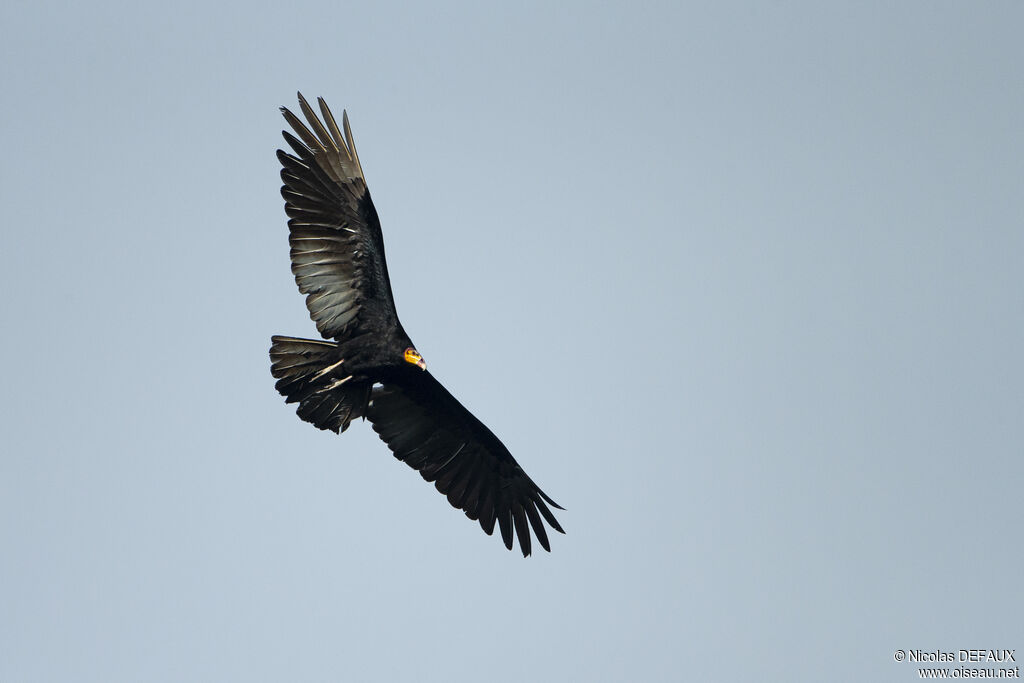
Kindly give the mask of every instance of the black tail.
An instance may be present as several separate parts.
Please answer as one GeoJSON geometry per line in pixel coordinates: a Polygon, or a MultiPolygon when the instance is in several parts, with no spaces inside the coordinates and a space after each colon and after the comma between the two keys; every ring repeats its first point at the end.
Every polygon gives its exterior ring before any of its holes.
{"type": "Polygon", "coordinates": [[[286,403],[299,403],[297,410],[299,417],[321,429],[329,429],[337,433],[346,430],[351,420],[363,416],[369,399],[372,383],[353,381],[345,369],[336,343],[279,336],[273,336],[270,352],[272,374],[277,380],[275,387],[286,399],[286,403]]]}

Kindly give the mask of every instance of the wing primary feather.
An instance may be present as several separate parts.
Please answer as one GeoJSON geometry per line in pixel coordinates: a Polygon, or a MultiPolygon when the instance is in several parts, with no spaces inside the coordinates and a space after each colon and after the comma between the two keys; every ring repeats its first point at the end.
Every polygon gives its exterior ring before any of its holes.
{"type": "Polygon", "coordinates": [[[565,532],[559,524],[554,516],[541,499],[533,499],[537,507],[550,526],[559,532],[564,534],[565,532]]]}
{"type": "Polygon", "coordinates": [[[541,490],[538,487],[536,490],[539,495],[549,504],[555,508],[561,510],[566,509],[559,505],[548,496],[541,490]]]}
{"type": "Polygon", "coordinates": [[[524,557],[528,557],[532,552],[530,531],[522,504],[515,503],[512,508],[514,522],[514,526],[521,550],[524,557]]]}
{"type": "Polygon", "coordinates": [[[503,541],[507,549],[511,550],[513,546],[512,529],[513,524],[511,507],[506,507],[498,512],[497,519],[503,541]]]}
{"type": "Polygon", "coordinates": [[[329,151],[328,144],[333,151],[338,152],[338,149],[332,138],[315,113],[303,96],[299,93],[298,95],[301,109],[308,122],[320,141],[321,145],[324,149],[329,151]]]}
{"type": "MultiPolygon", "coordinates": [[[[289,110],[285,107],[281,107],[282,114],[288,123],[292,128],[301,138],[310,152],[317,149],[322,151],[326,151],[320,142],[309,130],[304,123],[289,110]]],[[[305,156],[288,138],[294,139],[287,131],[283,131],[285,137],[299,155],[305,159],[305,156]]]]}
{"type": "Polygon", "coordinates": [[[343,125],[346,139],[351,157],[359,171],[359,175],[365,178],[354,142],[346,110],[343,110],[343,125]]]}
{"type": "Polygon", "coordinates": [[[541,545],[546,551],[550,552],[550,547],[548,538],[542,521],[533,502],[531,501],[525,505],[525,511],[536,536],[541,545]]]}
{"type": "Polygon", "coordinates": [[[330,109],[322,97],[318,97],[318,101],[323,118],[339,151],[344,150],[351,160],[351,154],[338,127],[335,119],[330,109]]]}
{"type": "Polygon", "coordinates": [[[489,485],[484,488],[484,496],[481,500],[480,507],[480,524],[485,533],[489,535],[493,534],[494,527],[496,520],[496,508],[493,502],[493,485],[489,485]]]}

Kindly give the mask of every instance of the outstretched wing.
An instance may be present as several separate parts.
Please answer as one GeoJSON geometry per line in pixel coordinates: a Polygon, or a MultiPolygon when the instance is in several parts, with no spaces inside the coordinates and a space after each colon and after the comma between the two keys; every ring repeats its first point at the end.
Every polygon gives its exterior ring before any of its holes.
{"type": "Polygon", "coordinates": [[[564,532],[547,505],[562,509],[533,482],[494,434],[453,397],[429,372],[412,369],[400,383],[388,382],[374,387],[366,414],[374,429],[396,457],[418,471],[425,480],[432,482],[454,507],[462,509],[470,519],[477,520],[488,535],[492,534],[497,521],[506,547],[512,550],[514,530],[524,557],[531,553],[530,526],[544,550],[551,551],[542,519],[558,532],[564,532]]]}
{"type": "Polygon", "coordinates": [[[346,114],[343,115],[344,137],[323,98],[318,98],[322,122],[299,92],[300,107],[310,128],[285,107],[280,110],[301,141],[284,130],[283,135],[295,154],[277,151],[282,167],[282,194],[289,219],[292,270],[300,291],[305,294],[307,307],[321,335],[341,341],[364,332],[379,332],[399,325],[388,276],[380,224],[365,181],[346,114]]]}

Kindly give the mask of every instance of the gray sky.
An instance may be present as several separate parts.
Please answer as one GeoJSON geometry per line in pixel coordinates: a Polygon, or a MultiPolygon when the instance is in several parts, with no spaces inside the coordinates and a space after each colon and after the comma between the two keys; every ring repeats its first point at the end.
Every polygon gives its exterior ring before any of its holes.
{"type": "Polygon", "coordinates": [[[5,3],[0,10],[4,148],[0,180],[7,236],[0,276],[5,325],[0,474],[0,681],[126,681],[917,680],[915,664],[894,662],[895,650],[1024,649],[1020,581],[1024,422],[1024,82],[1021,3],[956,3],[558,4],[435,3],[412,9],[401,3],[5,3]],[[382,219],[398,313],[435,375],[502,439],[536,481],[567,509],[552,551],[524,560],[484,534],[389,452],[362,422],[339,438],[300,421],[274,390],[267,355],[270,334],[316,336],[291,275],[277,164],[282,104],[294,105],[296,89],[349,111],[365,172],[382,219]]]}

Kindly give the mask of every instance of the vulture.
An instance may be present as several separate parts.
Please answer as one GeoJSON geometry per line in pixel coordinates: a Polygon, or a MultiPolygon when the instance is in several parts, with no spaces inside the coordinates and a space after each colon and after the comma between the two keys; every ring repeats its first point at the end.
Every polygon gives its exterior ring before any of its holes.
{"type": "Polygon", "coordinates": [[[286,403],[297,403],[297,416],[320,429],[342,433],[356,417],[366,419],[395,457],[413,468],[489,536],[497,523],[504,545],[511,551],[515,538],[524,557],[531,555],[531,530],[542,548],[551,551],[545,524],[564,534],[550,507],[562,509],[534,483],[500,440],[433,377],[398,318],[389,279],[380,223],[366,183],[346,112],[340,128],[323,98],[318,98],[320,117],[299,93],[299,107],[307,123],[283,106],[281,112],[294,133],[282,131],[291,152],[278,150],[289,233],[291,269],[300,292],[306,296],[306,307],[323,340],[276,336],[271,337],[271,372],[286,403]]]}

